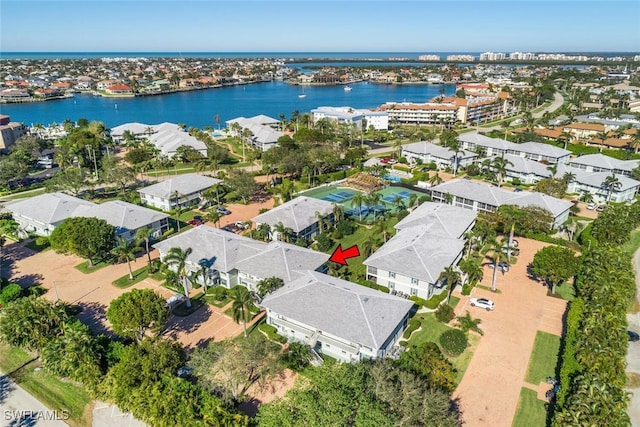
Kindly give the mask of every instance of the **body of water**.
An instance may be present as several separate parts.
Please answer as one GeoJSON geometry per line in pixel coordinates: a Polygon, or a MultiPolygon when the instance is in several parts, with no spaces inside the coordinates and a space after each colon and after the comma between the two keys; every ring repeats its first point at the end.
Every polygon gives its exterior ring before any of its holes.
{"type": "Polygon", "coordinates": [[[344,91],[343,86],[306,87],[289,85],[281,81],[271,82],[209,89],[155,96],[127,98],[107,98],[85,94],[77,94],[72,98],[42,102],[15,104],[0,104],[0,113],[11,116],[12,121],[22,122],[26,125],[60,123],[66,119],[76,121],[80,118],[102,121],[108,127],[114,127],[124,123],[137,122],[148,124],[158,124],[163,122],[184,123],[189,127],[215,126],[214,116],[219,115],[222,128],[225,121],[240,117],[249,117],[262,114],[278,119],[281,113],[290,118],[292,112],[296,110],[301,114],[322,106],[362,108],[375,108],[387,102],[426,102],[439,94],[443,87],[447,96],[455,93],[455,85],[390,85],[366,83],[351,84],[352,91],[344,91]],[[305,97],[298,97],[304,93],[305,97]]]}

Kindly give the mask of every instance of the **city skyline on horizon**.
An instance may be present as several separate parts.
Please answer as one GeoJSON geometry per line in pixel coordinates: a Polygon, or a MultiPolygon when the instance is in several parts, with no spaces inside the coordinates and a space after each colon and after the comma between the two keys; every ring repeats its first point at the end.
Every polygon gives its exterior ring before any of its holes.
{"type": "Polygon", "coordinates": [[[31,1],[0,0],[0,52],[107,52],[262,53],[378,53],[382,52],[413,53],[466,52],[635,53],[640,51],[640,28],[635,21],[640,14],[640,1],[562,1],[479,1],[372,1],[322,2],[317,0],[297,2],[287,1],[119,1],[31,1]],[[27,7],[48,19],[14,20],[27,7]]]}

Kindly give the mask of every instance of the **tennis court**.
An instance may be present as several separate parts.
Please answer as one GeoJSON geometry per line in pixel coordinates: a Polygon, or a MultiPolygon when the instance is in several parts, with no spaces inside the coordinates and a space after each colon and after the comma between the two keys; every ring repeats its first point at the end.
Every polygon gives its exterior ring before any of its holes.
{"type": "Polygon", "coordinates": [[[412,192],[404,190],[401,190],[388,195],[382,197],[382,200],[387,203],[392,204],[393,204],[395,200],[398,196],[402,198],[403,202],[407,202],[411,196],[412,192]]]}
{"type": "Polygon", "coordinates": [[[346,191],[338,191],[321,197],[322,200],[338,203],[341,203],[352,198],[354,194],[346,191]]]}

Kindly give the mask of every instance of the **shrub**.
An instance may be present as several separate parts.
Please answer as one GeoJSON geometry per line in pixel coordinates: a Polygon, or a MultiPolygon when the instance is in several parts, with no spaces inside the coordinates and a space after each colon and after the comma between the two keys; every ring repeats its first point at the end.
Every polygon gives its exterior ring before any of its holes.
{"type": "Polygon", "coordinates": [[[336,240],[338,240],[342,238],[343,237],[343,233],[339,230],[337,229],[332,232],[331,237],[336,240]]]}
{"type": "Polygon", "coordinates": [[[2,289],[0,293],[0,304],[3,305],[7,304],[20,298],[23,296],[23,290],[20,285],[15,283],[11,283],[2,289]]]}
{"type": "Polygon", "coordinates": [[[35,239],[35,244],[40,248],[44,249],[48,247],[49,247],[50,243],[49,242],[49,238],[44,236],[40,236],[35,239]]]}
{"type": "Polygon", "coordinates": [[[455,316],[454,309],[448,304],[440,304],[436,310],[435,315],[437,320],[443,323],[449,323],[455,316]]]}
{"type": "Polygon", "coordinates": [[[258,326],[259,330],[260,330],[266,334],[268,338],[279,343],[285,343],[287,342],[286,338],[282,336],[277,333],[277,329],[274,327],[265,323],[262,323],[258,326]]]}
{"type": "Polygon", "coordinates": [[[327,251],[333,246],[333,242],[327,234],[323,233],[317,236],[316,239],[317,244],[320,251],[327,251]]]}
{"type": "Polygon", "coordinates": [[[397,214],[397,217],[400,222],[404,218],[409,215],[409,213],[406,209],[402,209],[404,210],[400,210],[397,214]]]}
{"type": "Polygon", "coordinates": [[[227,297],[228,293],[228,289],[222,286],[217,286],[213,288],[210,288],[211,292],[216,300],[221,301],[225,299],[227,297]]]}
{"type": "Polygon", "coordinates": [[[468,345],[468,340],[466,334],[462,330],[456,329],[451,329],[442,333],[439,339],[441,345],[444,353],[448,355],[453,357],[458,356],[464,352],[468,345]]]}
{"type": "Polygon", "coordinates": [[[355,229],[353,222],[348,220],[340,220],[336,225],[336,230],[340,231],[344,237],[345,236],[351,235],[354,233],[355,229]]]}
{"type": "Polygon", "coordinates": [[[409,321],[409,325],[403,334],[403,338],[408,339],[414,331],[418,329],[421,325],[420,321],[414,318],[413,318],[409,321]]]}
{"type": "Polygon", "coordinates": [[[173,228],[169,228],[168,230],[163,233],[162,237],[163,239],[168,237],[175,233],[175,229],[173,228]]]}
{"type": "Polygon", "coordinates": [[[419,306],[426,306],[430,303],[428,301],[424,299],[417,296],[410,296],[409,299],[419,306]]]}

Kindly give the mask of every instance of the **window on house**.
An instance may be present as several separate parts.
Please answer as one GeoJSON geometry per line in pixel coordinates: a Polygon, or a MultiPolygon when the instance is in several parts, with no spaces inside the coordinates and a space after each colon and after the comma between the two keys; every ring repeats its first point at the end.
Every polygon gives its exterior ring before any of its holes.
{"type": "Polygon", "coordinates": [[[411,279],[411,284],[416,285],[418,285],[419,281],[418,279],[414,278],[411,279]]]}
{"type": "Polygon", "coordinates": [[[391,278],[395,278],[396,276],[395,272],[389,272],[389,277],[391,278]]]}
{"type": "Polygon", "coordinates": [[[419,291],[415,288],[411,288],[411,292],[410,292],[412,296],[417,296],[418,292],[419,291]]]}

